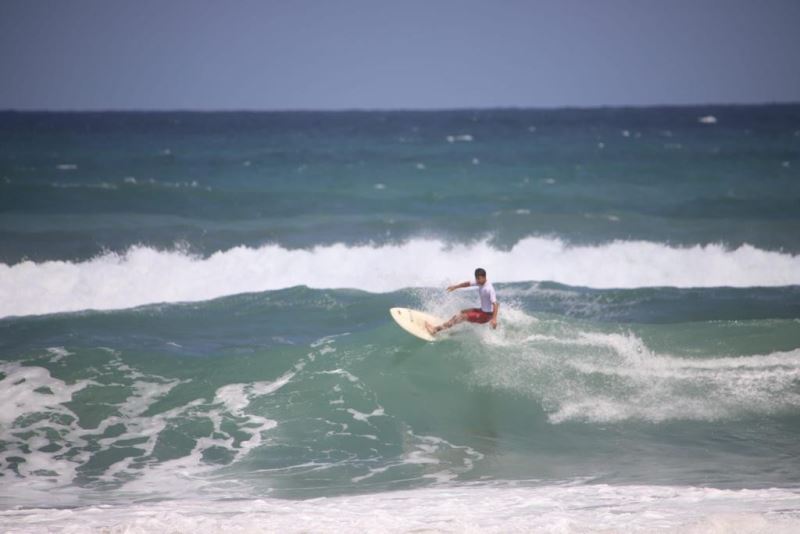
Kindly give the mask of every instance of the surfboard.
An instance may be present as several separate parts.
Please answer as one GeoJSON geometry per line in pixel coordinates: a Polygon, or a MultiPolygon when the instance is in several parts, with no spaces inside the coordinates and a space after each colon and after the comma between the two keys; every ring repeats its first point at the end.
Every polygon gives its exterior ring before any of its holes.
{"type": "Polygon", "coordinates": [[[421,339],[428,341],[434,341],[436,338],[430,335],[425,326],[425,321],[435,326],[441,324],[444,320],[421,311],[412,309],[395,307],[390,309],[390,314],[399,326],[411,334],[421,339]]]}

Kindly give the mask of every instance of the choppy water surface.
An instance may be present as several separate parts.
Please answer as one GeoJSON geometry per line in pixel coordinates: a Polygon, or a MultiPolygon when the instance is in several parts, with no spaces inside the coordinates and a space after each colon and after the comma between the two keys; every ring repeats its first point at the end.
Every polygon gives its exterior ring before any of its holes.
{"type": "Polygon", "coordinates": [[[0,114],[0,506],[0,525],[11,531],[82,528],[329,530],[390,530],[691,531],[792,531],[798,529],[800,426],[800,110],[797,106],[596,110],[321,113],[0,114]],[[470,290],[447,295],[442,288],[468,278],[477,265],[486,268],[501,300],[500,328],[461,326],[437,343],[423,343],[397,328],[387,313],[390,306],[416,307],[444,317],[477,301],[470,290]]]}

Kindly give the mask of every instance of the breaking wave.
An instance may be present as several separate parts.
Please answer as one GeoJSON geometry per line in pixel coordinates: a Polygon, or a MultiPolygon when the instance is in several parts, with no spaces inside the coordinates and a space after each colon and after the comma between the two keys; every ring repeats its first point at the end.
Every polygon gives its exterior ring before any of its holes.
{"type": "Polygon", "coordinates": [[[151,303],[199,301],[240,293],[265,291],[303,285],[314,288],[355,288],[373,292],[387,292],[406,287],[435,286],[469,277],[475,266],[485,267],[494,282],[545,281],[596,288],[677,287],[722,287],[786,286],[800,284],[800,255],[763,250],[747,245],[732,250],[720,244],[675,247],[660,243],[639,241],[616,241],[600,245],[576,246],[556,238],[528,237],[507,250],[498,249],[486,241],[455,245],[433,239],[413,239],[401,244],[373,245],[336,244],[305,249],[288,249],[275,244],[255,248],[239,246],[202,258],[179,250],[166,251],[138,245],[121,254],[107,253],[86,261],[25,261],[12,265],[0,264],[0,317],[55,313],[92,309],[122,309],[151,303]]]}

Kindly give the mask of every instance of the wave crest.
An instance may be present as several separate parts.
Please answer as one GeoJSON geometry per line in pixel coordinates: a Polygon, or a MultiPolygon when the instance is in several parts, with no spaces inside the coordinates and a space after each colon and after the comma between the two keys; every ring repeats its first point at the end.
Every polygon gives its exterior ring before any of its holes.
{"type": "Polygon", "coordinates": [[[316,288],[355,288],[373,292],[385,292],[413,286],[438,286],[469,277],[475,266],[485,267],[494,282],[547,281],[595,288],[761,286],[800,285],[800,255],[761,250],[747,244],[733,250],[718,244],[677,247],[644,241],[617,241],[600,245],[572,246],[557,238],[528,237],[507,251],[495,248],[487,240],[469,244],[450,244],[436,239],[414,239],[401,244],[373,245],[336,244],[305,249],[288,249],[275,244],[255,248],[239,246],[201,258],[182,251],[163,251],[136,245],[123,254],[108,253],[83,262],[49,261],[38,263],[27,261],[12,265],[0,264],[0,317],[75,311],[89,309],[110,310],[161,302],[199,301],[240,293],[280,289],[300,285],[316,288]]]}

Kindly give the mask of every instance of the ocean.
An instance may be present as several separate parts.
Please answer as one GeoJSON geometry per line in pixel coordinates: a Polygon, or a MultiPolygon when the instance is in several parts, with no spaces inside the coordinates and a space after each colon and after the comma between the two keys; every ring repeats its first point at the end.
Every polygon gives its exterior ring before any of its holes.
{"type": "Polygon", "coordinates": [[[0,532],[771,532],[800,532],[800,104],[591,109],[307,112],[1,112],[0,125],[0,532]],[[446,286],[471,279],[476,267],[485,267],[500,300],[499,327],[460,324],[434,344],[409,336],[390,319],[389,307],[412,307],[444,318],[478,303],[474,289],[446,293],[446,286]]]}

